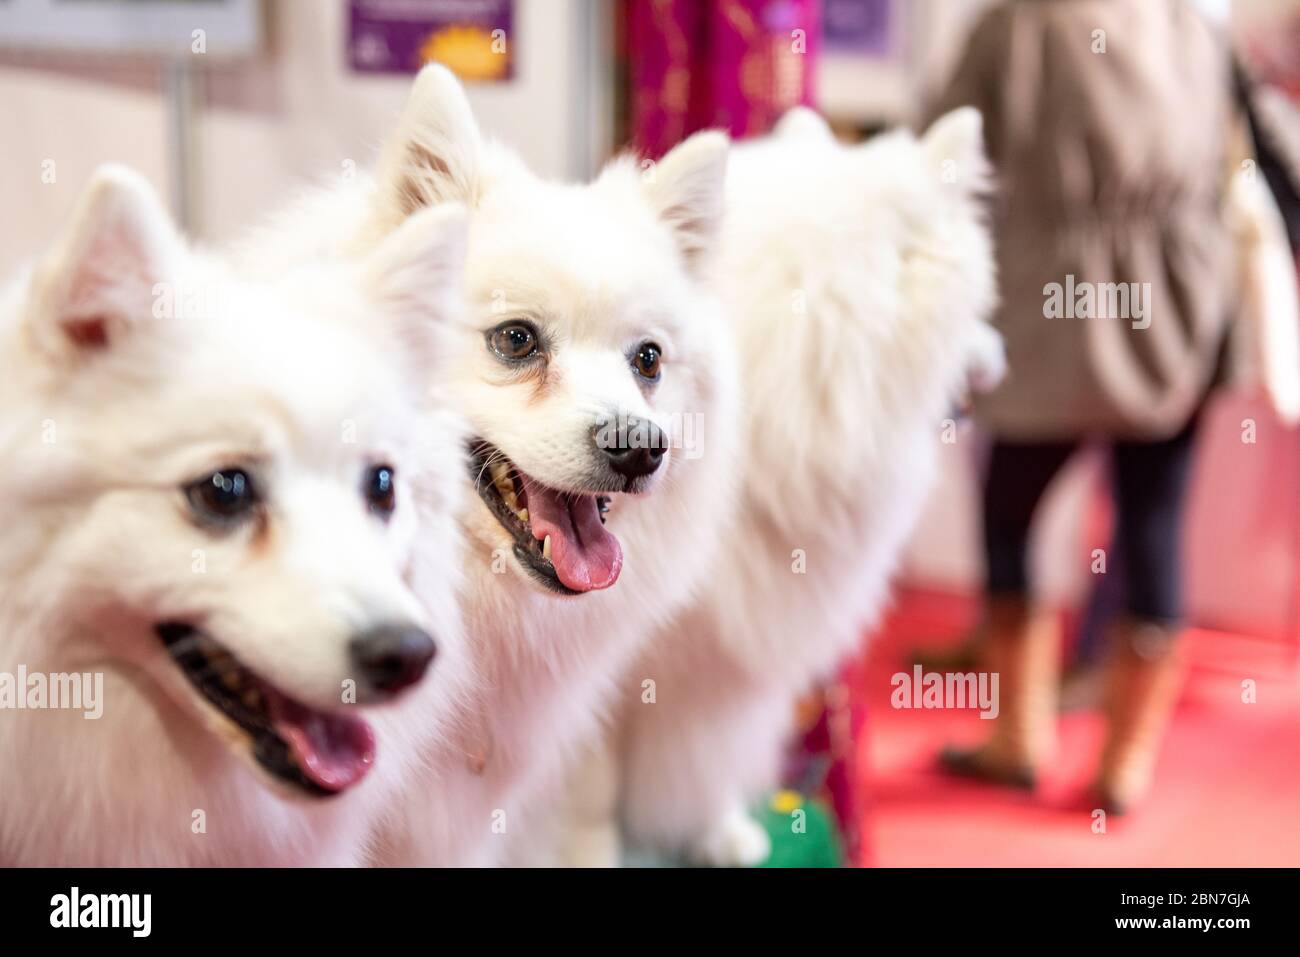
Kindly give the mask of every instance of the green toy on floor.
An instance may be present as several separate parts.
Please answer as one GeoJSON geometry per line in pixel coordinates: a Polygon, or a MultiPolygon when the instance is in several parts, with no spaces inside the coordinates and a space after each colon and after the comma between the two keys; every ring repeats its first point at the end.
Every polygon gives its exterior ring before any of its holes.
{"type": "Polygon", "coordinates": [[[775,793],[755,811],[756,817],[765,828],[772,842],[772,850],[767,860],[758,866],[766,868],[820,868],[845,866],[842,843],[834,817],[820,800],[792,791],[783,791],[775,793]]]}
{"type": "MultiPolygon", "coordinates": [[[[774,793],[753,811],[755,818],[763,825],[771,841],[772,849],[767,860],[758,866],[764,868],[820,868],[845,866],[842,840],[834,817],[820,800],[794,791],[782,790],[774,793]]],[[[682,860],[673,860],[631,849],[626,856],[624,865],[635,867],[676,867],[689,866],[682,860]]]]}

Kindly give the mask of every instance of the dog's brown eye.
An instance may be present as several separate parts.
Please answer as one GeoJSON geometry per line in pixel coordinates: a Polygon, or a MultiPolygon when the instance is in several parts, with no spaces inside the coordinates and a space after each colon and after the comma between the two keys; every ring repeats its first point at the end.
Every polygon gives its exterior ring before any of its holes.
{"type": "Polygon", "coordinates": [[[633,367],[639,375],[649,380],[654,380],[658,379],[660,372],[661,351],[657,344],[650,342],[642,344],[638,349],[633,360],[633,367]]]}
{"type": "Polygon", "coordinates": [[[512,321],[499,326],[489,333],[489,343],[494,352],[500,357],[509,361],[521,361],[532,357],[538,352],[538,335],[534,325],[519,321],[512,321]]]}
{"type": "Polygon", "coordinates": [[[394,471],[389,465],[377,465],[368,471],[365,482],[364,492],[367,503],[372,511],[383,518],[390,516],[395,509],[395,480],[394,471]]]}
{"type": "Polygon", "coordinates": [[[250,476],[242,469],[223,469],[214,472],[186,486],[185,491],[188,503],[196,516],[207,522],[227,523],[240,519],[252,510],[260,501],[250,476]]]}

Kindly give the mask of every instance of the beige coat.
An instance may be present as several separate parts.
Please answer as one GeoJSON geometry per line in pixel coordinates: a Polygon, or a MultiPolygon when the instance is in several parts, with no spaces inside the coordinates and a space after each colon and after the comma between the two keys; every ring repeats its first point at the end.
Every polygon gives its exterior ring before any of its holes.
{"type": "Polygon", "coordinates": [[[977,402],[976,412],[998,437],[1028,441],[1096,435],[1144,439],[1167,437],[1185,424],[1211,384],[1232,307],[1233,257],[1224,200],[1232,112],[1230,62],[1226,45],[1184,0],[1010,0],[991,11],[978,25],[935,115],[966,103],[981,109],[999,186],[994,213],[1003,304],[996,322],[1007,343],[1009,374],[1001,387],[977,402]]]}

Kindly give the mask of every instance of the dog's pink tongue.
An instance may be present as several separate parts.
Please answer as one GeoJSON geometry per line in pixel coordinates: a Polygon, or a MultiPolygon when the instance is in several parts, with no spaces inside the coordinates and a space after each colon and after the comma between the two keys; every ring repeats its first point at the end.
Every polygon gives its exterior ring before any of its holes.
{"type": "Polygon", "coordinates": [[[270,716],[277,733],[289,746],[297,766],[310,780],[325,790],[339,792],[356,784],[367,774],[374,762],[375,744],[373,732],[367,723],[357,718],[317,712],[274,692],[269,699],[270,716]]]}
{"type": "Polygon", "coordinates": [[[572,591],[584,592],[608,588],[615,583],[620,573],[623,559],[620,542],[603,526],[594,496],[569,496],[526,480],[525,487],[530,524],[534,537],[542,542],[548,534],[551,538],[551,561],[561,582],[572,591]]]}

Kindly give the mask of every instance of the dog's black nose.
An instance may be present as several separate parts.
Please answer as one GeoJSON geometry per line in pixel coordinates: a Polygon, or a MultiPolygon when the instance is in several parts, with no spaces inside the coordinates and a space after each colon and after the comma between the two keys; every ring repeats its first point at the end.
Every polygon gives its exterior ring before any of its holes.
{"type": "Polygon", "coordinates": [[[352,662],[357,671],[358,680],[372,690],[388,694],[393,694],[420,681],[436,653],[436,646],[432,637],[419,628],[403,625],[375,627],[354,637],[349,647],[352,662]]]}
{"type": "Polygon", "coordinates": [[[658,469],[668,448],[668,437],[659,427],[649,420],[630,416],[598,423],[594,431],[595,442],[607,457],[610,467],[617,473],[630,480],[651,474],[658,469]]]}

